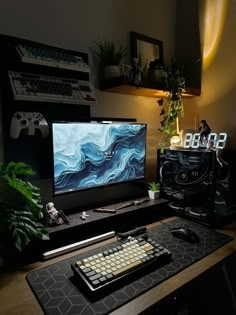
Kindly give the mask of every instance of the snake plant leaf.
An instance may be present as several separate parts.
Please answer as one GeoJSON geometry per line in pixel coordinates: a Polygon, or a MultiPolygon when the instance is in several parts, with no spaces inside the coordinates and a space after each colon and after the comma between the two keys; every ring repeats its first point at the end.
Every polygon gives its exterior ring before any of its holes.
{"type": "Polygon", "coordinates": [[[127,47],[125,47],[122,43],[118,43],[118,44],[110,40],[104,39],[106,40],[102,40],[94,41],[94,45],[90,49],[94,56],[96,56],[99,60],[100,64],[105,67],[105,66],[110,65],[119,65],[121,61],[127,54],[127,47]]]}
{"type": "Polygon", "coordinates": [[[152,183],[151,181],[148,185],[149,190],[157,192],[155,191],[158,191],[160,188],[160,183],[152,181],[152,183]]]}

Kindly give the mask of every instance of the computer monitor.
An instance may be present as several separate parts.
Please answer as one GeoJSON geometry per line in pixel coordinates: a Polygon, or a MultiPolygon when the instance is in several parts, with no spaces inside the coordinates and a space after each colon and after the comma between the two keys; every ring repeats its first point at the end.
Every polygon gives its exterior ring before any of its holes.
{"type": "Polygon", "coordinates": [[[101,187],[133,181],[145,178],[146,154],[146,124],[138,123],[121,123],[121,122],[105,124],[100,123],[58,122],[52,122],[53,158],[54,173],[53,180],[53,189],[55,195],[101,187]]]}

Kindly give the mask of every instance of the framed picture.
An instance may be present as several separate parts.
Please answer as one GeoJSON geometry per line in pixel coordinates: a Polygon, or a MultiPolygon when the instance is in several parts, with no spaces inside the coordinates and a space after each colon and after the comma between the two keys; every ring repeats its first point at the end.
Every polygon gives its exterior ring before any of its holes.
{"type": "Polygon", "coordinates": [[[163,42],[157,39],[152,38],[135,32],[131,32],[131,48],[132,62],[134,57],[138,59],[139,66],[142,68],[143,74],[144,74],[148,71],[150,63],[151,62],[155,61],[159,64],[163,64],[163,42]]]}

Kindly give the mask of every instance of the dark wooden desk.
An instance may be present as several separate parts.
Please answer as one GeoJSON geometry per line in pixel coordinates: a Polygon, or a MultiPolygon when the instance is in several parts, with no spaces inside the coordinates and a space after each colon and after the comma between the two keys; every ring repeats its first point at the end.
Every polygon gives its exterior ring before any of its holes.
{"type": "MultiPolygon", "coordinates": [[[[114,238],[79,250],[44,262],[38,262],[24,267],[15,271],[0,273],[0,315],[11,315],[15,314],[20,315],[34,314],[35,315],[42,315],[43,312],[28,284],[25,279],[25,275],[30,271],[50,265],[61,260],[98,247],[116,239],[114,238]]],[[[180,272],[152,289],[111,313],[114,315],[125,314],[134,315],[143,312],[154,305],[158,303],[190,282],[219,263],[221,263],[228,257],[234,253],[236,249],[236,239],[228,243],[224,246],[180,272]]],[[[236,238],[236,223],[224,227],[225,228],[220,231],[235,238],[236,238]]],[[[156,222],[148,226],[151,227],[155,226],[161,223],[156,222]]],[[[172,220],[172,217],[163,221],[172,220]]]]}

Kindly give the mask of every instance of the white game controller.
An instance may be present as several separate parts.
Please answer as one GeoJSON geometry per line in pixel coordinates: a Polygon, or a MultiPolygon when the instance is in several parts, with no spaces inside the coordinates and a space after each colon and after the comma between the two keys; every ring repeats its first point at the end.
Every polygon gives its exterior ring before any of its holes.
{"type": "Polygon", "coordinates": [[[35,132],[37,128],[41,133],[42,137],[44,138],[48,137],[49,133],[49,129],[48,124],[46,120],[42,114],[38,112],[17,112],[13,115],[10,127],[10,134],[11,138],[16,139],[20,136],[21,131],[22,129],[24,133],[28,135],[35,135],[35,132]]]}

